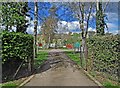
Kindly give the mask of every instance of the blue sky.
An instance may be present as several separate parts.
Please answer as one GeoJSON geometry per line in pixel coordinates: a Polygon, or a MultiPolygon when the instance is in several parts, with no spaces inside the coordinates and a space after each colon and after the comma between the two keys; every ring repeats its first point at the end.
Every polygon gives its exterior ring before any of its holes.
{"type": "MultiPolygon", "coordinates": [[[[59,24],[58,30],[62,32],[67,30],[64,30],[64,26],[66,26],[67,24],[68,29],[73,32],[80,32],[78,20],[73,16],[75,14],[73,13],[68,9],[70,8],[66,8],[62,6],[59,6],[60,4],[56,6],[60,7],[58,9],[56,12],[57,15],[59,19],[58,26],[59,24]]],[[[105,20],[108,26],[109,32],[114,33],[116,34],[118,31],[118,3],[112,2],[110,2],[107,7],[105,12],[106,16],[105,20]]],[[[40,2],[38,3],[39,9],[38,14],[39,16],[38,21],[39,19],[38,27],[38,31],[40,30],[41,26],[41,24],[44,22],[40,19],[43,18],[45,18],[49,16],[50,15],[49,12],[50,7],[52,7],[52,4],[48,2],[40,2]]],[[[34,14],[34,4],[35,3],[31,2],[29,4],[30,9],[31,7],[30,14],[32,19],[31,22],[32,25],[29,27],[27,31],[30,33],[34,32],[33,31],[34,24],[33,22],[34,16],[33,12],[34,14]]],[[[94,28],[96,27],[95,24],[96,26],[95,21],[95,12],[93,9],[92,14],[92,15],[90,19],[89,27],[89,31],[93,31],[97,30],[94,28]]],[[[105,31],[107,31],[106,28],[105,31]]],[[[104,5],[103,6],[104,8],[104,5]]]]}

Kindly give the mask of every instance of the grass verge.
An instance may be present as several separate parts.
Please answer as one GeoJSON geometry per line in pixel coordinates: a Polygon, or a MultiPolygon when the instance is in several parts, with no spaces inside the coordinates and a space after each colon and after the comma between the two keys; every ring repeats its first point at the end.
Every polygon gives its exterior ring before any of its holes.
{"type": "Polygon", "coordinates": [[[104,82],[103,85],[105,88],[120,88],[120,85],[116,85],[110,82],[104,82]]]}
{"type": "MultiPolygon", "coordinates": [[[[65,52],[68,57],[72,60],[74,61],[79,65],[81,65],[80,60],[80,53],[74,53],[74,51],[67,51],[65,52]]],[[[120,86],[112,83],[111,82],[103,81],[102,84],[105,88],[120,88],[120,86]]],[[[94,73],[90,74],[91,75],[96,79],[95,74],[95,72],[93,76],[93,74],[94,73]]]]}
{"type": "Polygon", "coordinates": [[[1,84],[0,87],[3,88],[15,88],[19,86],[13,82],[7,82],[9,83],[1,84]]]}
{"type": "Polygon", "coordinates": [[[4,83],[0,84],[0,88],[17,88],[25,79],[26,81],[27,76],[26,78],[22,78],[17,80],[11,81],[4,83]]]}
{"type": "Polygon", "coordinates": [[[34,61],[35,61],[34,65],[36,69],[37,68],[46,60],[47,60],[48,52],[43,51],[39,51],[38,54],[37,59],[36,57],[34,61]]]}
{"type": "Polygon", "coordinates": [[[65,52],[66,54],[70,59],[74,61],[79,65],[81,64],[80,61],[80,53],[74,53],[74,51],[67,51],[65,52]]]}

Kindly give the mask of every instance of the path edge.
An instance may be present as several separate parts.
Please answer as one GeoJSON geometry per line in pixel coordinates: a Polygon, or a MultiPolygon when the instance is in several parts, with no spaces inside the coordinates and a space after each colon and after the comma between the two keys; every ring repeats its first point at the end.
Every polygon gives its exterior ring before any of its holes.
{"type": "MultiPolygon", "coordinates": [[[[82,66],[77,65],[81,70],[82,68],[83,73],[87,76],[96,84],[101,88],[103,88],[103,85],[98,81],[91,75],[85,70],[81,67],[82,66]]],[[[23,86],[27,83],[34,77],[35,77],[35,73],[34,75],[32,75],[20,84],[17,88],[19,88],[23,86]]],[[[63,52],[64,52],[64,51],[63,50],[63,52]]]]}
{"type": "MultiPolygon", "coordinates": [[[[95,82],[98,86],[103,87],[103,85],[92,76],[86,71],[80,67],[78,67],[82,69],[84,74],[88,76],[93,82],[94,80],[94,84],[95,82]]],[[[26,84],[27,83],[34,77],[35,77],[35,73],[34,75],[32,75],[20,84],[17,88],[19,88],[26,84]]]]}
{"type": "MultiPolygon", "coordinates": [[[[90,78],[88,79],[90,79],[101,88],[104,88],[104,86],[91,75],[79,65],[77,63],[78,68],[80,68],[84,74],[88,77],[90,78]]],[[[64,50],[63,52],[65,53],[64,50]]],[[[68,57],[67,54],[66,56],[68,57]]]]}
{"type": "Polygon", "coordinates": [[[18,86],[17,88],[20,88],[30,81],[34,76],[35,78],[35,74],[33,75],[32,75],[29,77],[18,86]]]}
{"type": "Polygon", "coordinates": [[[84,73],[92,80],[99,86],[104,86],[102,84],[93,77],[86,71],[84,69],[84,73]]]}
{"type": "Polygon", "coordinates": [[[91,75],[85,70],[81,67],[79,65],[79,68],[83,70],[83,73],[89,77],[92,81],[98,85],[98,86],[103,88],[103,85],[98,81],[91,75]]]}

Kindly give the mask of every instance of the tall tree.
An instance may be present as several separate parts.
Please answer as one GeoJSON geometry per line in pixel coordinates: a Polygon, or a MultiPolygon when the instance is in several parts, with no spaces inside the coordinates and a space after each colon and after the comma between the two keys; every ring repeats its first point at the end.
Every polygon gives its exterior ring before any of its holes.
{"type": "Polygon", "coordinates": [[[16,26],[18,27],[17,28],[16,32],[19,32],[26,33],[27,27],[29,26],[28,19],[26,19],[26,15],[28,17],[30,17],[29,13],[28,15],[28,11],[31,9],[28,7],[28,3],[27,2],[23,3],[24,2],[20,3],[21,7],[20,11],[19,16],[21,16],[21,19],[18,20],[20,20],[20,24],[16,26]]]}
{"type": "Polygon", "coordinates": [[[26,16],[29,16],[27,13],[29,10],[27,2],[2,2],[2,6],[0,8],[2,12],[2,25],[6,27],[5,29],[8,31],[10,30],[14,30],[12,28],[12,26],[16,27],[16,32],[21,32],[25,33],[29,24],[27,24],[28,20],[27,21],[26,16]]]}
{"type": "Polygon", "coordinates": [[[105,24],[103,11],[102,6],[102,2],[99,2],[98,0],[97,4],[97,8],[95,9],[97,9],[96,16],[96,26],[97,34],[104,35],[104,31],[105,25],[104,27],[105,24]]]}
{"type": "Polygon", "coordinates": [[[58,9],[54,6],[50,8],[49,13],[50,11],[50,16],[46,19],[42,26],[42,33],[44,37],[46,43],[48,47],[49,49],[50,47],[51,42],[52,43],[53,38],[56,31],[58,19],[56,17],[56,9],[58,9]]]}
{"type": "MultiPolygon", "coordinates": [[[[89,24],[90,17],[92,12],[92,7],[93,9],[94,3],[92,2],[72,2],[68,4],[68,7],[72,10],[73,14],[75,17],[76,18],[78,19],[80,28],[82,32],[81,33],[82,44],[83,50],[84,51],[83,54],[85,58],[82,59],[86,59],[85,60],[87,64],[88,55],[87,42],[86,40],[88,32],[89,24]]],[[[87,65],[85,69],[87,70],[87,65]]]]}
{"type": "Polygon", "coordinates": [[[35,4],[34,11],[35,11],[34,14],[35,18],[34,19],[34,58],[37,57],[37,31],[38,19],[38,3],[37,2],[33,3],[35,4]]]}
{"type": "Polygon", "coordinates": [[[107,2],[106,3],[103,9],[103,2],[101,0],[97,0],[96,7],[96,28],[97,34],[102,35],[106,34],[105,33],[105,25],[108,31],[108,27],[104,19],[105,15],[105,11],[108,4],[110,0],[107,2]]]}

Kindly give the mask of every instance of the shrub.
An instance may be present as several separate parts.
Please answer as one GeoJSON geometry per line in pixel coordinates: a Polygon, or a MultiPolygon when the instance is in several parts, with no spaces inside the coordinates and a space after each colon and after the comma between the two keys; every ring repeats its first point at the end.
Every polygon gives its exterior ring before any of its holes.
{"type": "Polygon", "coordinates": [[[33,39],[32,35],[25,34],[21,33],[8,32],[4,31],[3,33],[2,31],[2,64],[4,64],[10,61],[20,60],[24,59],[28,60],[26,59],[31,58],[32,60],[33,56],[33,39]]]}
{"type": "Polygon", "coordinates": [[[118,40],[119,36],[117,35],[114,35],[110,36],[95,36],[89,39],[88,40],[88,44],[89,58],[88,63],[92,63],[90,64],[89,65],[89,69],[100,72],[104,72],[104,73],[108,74],[114,78],[117,78],[118,76],[119,63],[118,54],[119,56],[118,52],[120,47],[119,46],[119,38],[118,40]]]}

